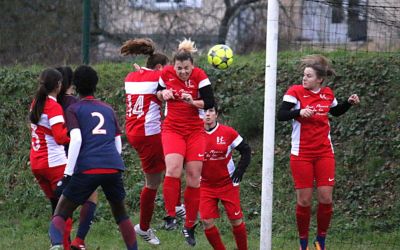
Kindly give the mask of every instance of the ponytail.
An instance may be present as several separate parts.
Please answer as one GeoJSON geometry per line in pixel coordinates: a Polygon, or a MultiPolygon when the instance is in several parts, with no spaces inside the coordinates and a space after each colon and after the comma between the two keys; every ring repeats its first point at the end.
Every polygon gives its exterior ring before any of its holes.
{"type": "Polygon", "coordinates": [[[48,94],[57,88],[59,83],[62,79],[61,73],[54,69],[49,69],[44,70],[39,77],[39,86],[35,96],[32,108],[29,116],[30,120],[33,124],[38,124],[44,109],[45,102],[48,94]]]}

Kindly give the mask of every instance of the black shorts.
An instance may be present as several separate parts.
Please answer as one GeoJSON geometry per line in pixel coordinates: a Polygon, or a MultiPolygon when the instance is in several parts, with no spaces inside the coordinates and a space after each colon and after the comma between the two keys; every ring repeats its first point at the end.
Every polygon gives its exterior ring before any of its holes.
{"type": "Polygon", "coordinates": [[[97,187],[101,186],[106,197],[108,201],[112,203],[116,202],[120,202],[124,200],[126,193],[123,185],[122,176],[122,172],[111,174],[74,174],[66,187],[63,191],[63,195],[70,200],[80,205],[84,203],[97,188],[97,187]]]}

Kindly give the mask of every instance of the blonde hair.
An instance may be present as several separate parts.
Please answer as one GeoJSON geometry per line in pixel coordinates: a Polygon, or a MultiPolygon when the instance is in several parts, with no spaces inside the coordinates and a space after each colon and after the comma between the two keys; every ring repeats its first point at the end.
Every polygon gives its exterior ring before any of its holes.
{"type": "Polygon", "coordinates": [[[301,69],[303,70],[308,67],[314,69],[318,78],[325,78],[331,76],[336,75],[335,71],[332,67],[330,61],[325,57],[321,55],[317,54],[313,55],[310,55],[306,56],[301,59],[301,69]]]}
{"type": "Polygon", "coordinates": [[[197,52],[197,49],[194,41],[191,41],[190,37],[189,39],[185,39],[179,43],[178,48],[178,52],[183,51],[191,53],[197,52]]]}

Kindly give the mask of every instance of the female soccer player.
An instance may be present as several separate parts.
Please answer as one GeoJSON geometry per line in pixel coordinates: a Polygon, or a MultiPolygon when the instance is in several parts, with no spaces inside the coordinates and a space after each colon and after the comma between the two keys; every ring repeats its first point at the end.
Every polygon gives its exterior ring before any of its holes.
{"type": "Polygon", "coordinates": [[[250,162],[251,156],[251,150],[249,146],[238,133],[233,128],[221,124],[217,122],[217,118],[218,114],[216,106],[205,111],[204,126],[206,132],[206,147],[202,172],[201,176],[200,197],[200,203],[199,210],[205,233],[207,239],[214,249],[219,250],[226,250],[218,230],[214,223],[214,219],[219,218],[218,202],[221,201],[225,208],[228,217],[231,223],[234,236],[238,250],[247,250],[247,234],[240,202],[240,195],[239,184],[250,162]],[[236,168],[232,159],[232,153],[233,149],[238,150],[241,156],[240,160],[236,168]]]}
{"type": "Polygon", "coordinates": [[[142,190],[140,198],[140,223],[134,227],[137,234],[139,235],[150,244],[158,245],[161,243],[150,227],[150,223],[152,218],[157,191],[162,179],[165,168],[164,157],[161,140],[161,102],[156,95],[159,77],[164,66],[168,64],[169,59],[166,55],[159,53],[155,53],[155,44],[150,38],[143,38],[141,39],[132,39],[125,42],[121,48],[121,54],[126,55],[136,55],[143,54],[148,56],[146,67],[138,68],[138,71],[130,72],[125,79],[126,103],[126,133],[128,141],[132,147],[136,150],[140,158],[142,167],[145,177],[145,185],[142,190]]]}
{"type": "Polygon", "coordinates": [[[124,202],[125,194],[122,178],[122,172],[125,168],[123,161],[120,155],[122,147],[120,135],[121,133],[114,111],[109,105],[94,98],[94,94],[98,80],[97,73],[90,66],[79,66],[74,73],[74,83],[82,99],[68,108],[66,115],[71,138],[68,160],[66,170],[72,169],[73,173],[72,177],[63,177],[71,179],[64,189],[57,205],[49,230],[52,247],[51,249],[62,249],[61,244],[65,228],[65,222],[66,218],[70,217],[77,206],[84,203],[97,188],[101,186],[110,205],[115,219],[125,242],[127,249],[132,250],[137,250],[136,234],[126,211],[124,202]]]}
{"type": "Polygon", "coordinates": [[[300,239],[300,250],[308,249],[308,237],[311,212],[311,205],[314,181],[316,182],[318,203],[317,218],[317,236],[314,244],[317,250],[325,250],[325,239],[333,211],[332,200],[332,195],[335,177],[335,164],[333,148],[331,140],[328,113],[334,116],[342,115],[353,105],[358,104],[360,100],[356,94],[352,94],[345,102],[338,104],[333,92],[329,87],[323,86],[323,83],[327,77],[335,74],[327,58],[320,55],[311,55],[303,58],[301,66],[304,70],[302,85],[294,85],[289,88],[283,98],[283,102],[278,113],[278,121],[284,121],[293,120],[292,145],[290,159],[290,165],[295,186],[297,199],[296,212],[297,225],[300,239]]]}
{"type": "Polygon", "coordinates": [[[166,165],[166,175],[163,186],[164,201],[167,214],[165,228],[168,229],[174,229],[177,227],[175,206],[179,197],[179,185],[184,163],[186,174],[186,188],[184,194],[184,203],[186,210],[186,217],[184,227],[182,232],[188,244],[194,246],[196,243],[194,235],[195,224],[197,216],[199,203],[199,194],[200,178],[205,148],[205,134],[203,126],[203,122],[200,116],[200,111],[209,109],[214,106],[214,99],[210,81],[203,70],[194,66],[193,61],[192,53],[197,51],[193,42],[186,39],[179,44],[177,53],[173,57],[173,65],[164,66],[159,82],[159,91],[156,93],[160,100],[166,101],[166,117],[163,124],[162,131],[162,142],[166,165]]]}
{"type": "MultiPolygon", "coordinates": [[[[76,236],[71,245],[72,250],[82,250],[86,249],[84,240],[86,236],[89,231],[95,212],[97,204],[97,193],[96,190],[82,206],[80,211],[79,224],[76,236]]],[[[72,83],[73,71],[69,66],[64,66],[55,68],[61,73],[63,78],[62,82],[62,86],[60,92],[57,97],[58,102],[60,103],[63,108],[63,111],[66,112],[67,108],[74,103],[78,102],[78,98],[74,95],[75,91],[75,87],[72,83]]],[[[69,241],[69,237],[72,226],[72,220],[68,218],[66,222],[66,226],[65,237],[64,242],[69,241]]],[[[60,181],[56,190],[57,195],[60,196],[64,187],[60,181]]],[[[74,173],[70,172],[64,172],[64,175],[70,176],[74,173]]],[[[68,145],[64,145],[67,153],[68,155],[68,145]]]]}
{"type": "MultiPolygon", "coordinates": [[[[61,73],[54,69],[46,69],[39,75],[39,88],[32,103],[30,112],[31,130],[32,139],[31,143],[30,158],[31,170],[48,199],[50,200],[53,213],[58,201],[58,198],[55,193],[57,182],[62,179],[67,159],[63,144],[68,144],[70,140],[67,134],[64,122],[64,113],[62,108],[57,101],[57,96],[60,92],[62,84],[62,77],[61,73]]],[[[70,244],[66,239],[64,243],[67,248],[70,244]]]]}

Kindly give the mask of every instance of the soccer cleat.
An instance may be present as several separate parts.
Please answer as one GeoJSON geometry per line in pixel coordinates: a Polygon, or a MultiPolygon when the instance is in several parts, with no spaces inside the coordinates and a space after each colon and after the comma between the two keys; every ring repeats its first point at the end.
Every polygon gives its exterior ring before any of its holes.
{"type": "Polygon", "coordinates": [[[160,240],[158,238],[154,233],[152,229],[150,228],[146,231],[141,230],[139,224],[138,224],[134,226],[134,231],[135,229],[136,234],[140,235],[144,240],[153,245],[158,245],[160,244],[160,240]]]}
{"type": "Polygon", "coordinates": [[[169,230],[173,230],[177,229],[177,222],[175,217],[167,216],[165,217],[164,218],[165,223],[164,225],[164,229],[169,230]]]}
{"type": "Polygon", "coordinates": [[[73,242],[72,242],[70,247],[71,249],[72,250],[86,250],[86,247],[84,241],[80,239],[76,238],[75,238],[73,242]]]}
{"type": "Polygon", "coordinates": [[[322,249],[322,247],[321,247],[319,242],[316,240],[313,242],[315,249],[316,250],[326,250],[326,248],[322,249]]]}
{"type": "Polygon", "coordinates": [[[194,246],[196,245],[195,234],[195,229],[196,225],[195,224],[192,228],[188,228],[184,227],[182,230],[182,234],[184,235],[186,241],[190,246],[194,246]]]}
{"type": "Polygon", "coordinates": [[[62,245],[55,245],[51,247],[50,250],[63,250],[64,249],[62,245]]]}
{"type": "Polygon", "coordinates": [[[177,218],[178,217],[182,219],[186,219],[186,210],[184,204],[183,204],[179,206],[176,206],[175,209],[177,218]]]}

